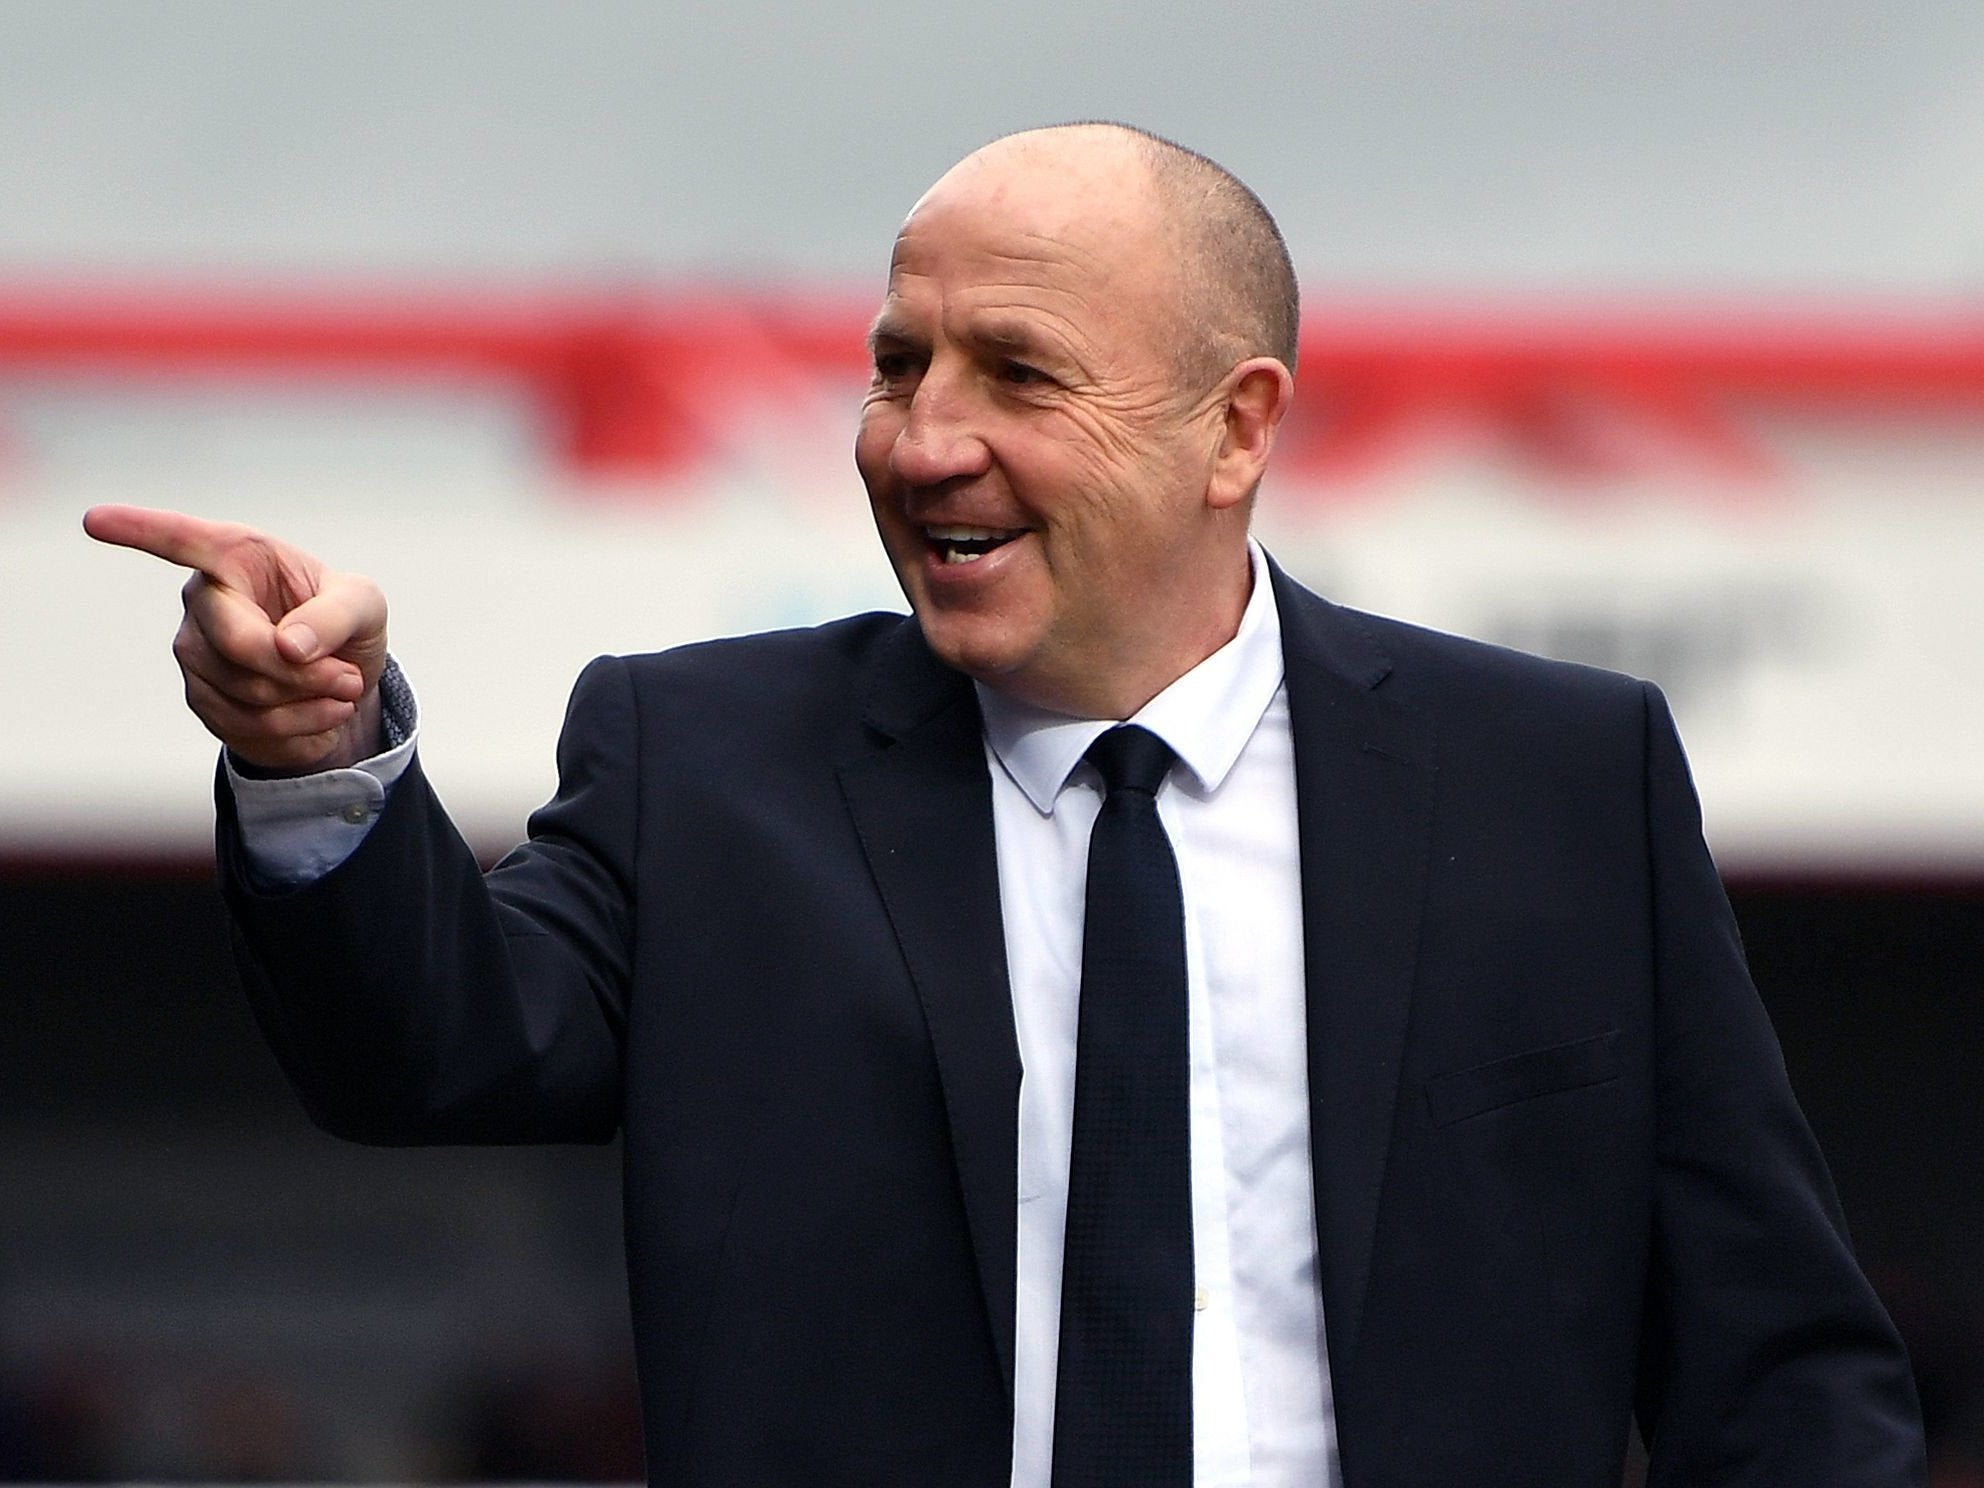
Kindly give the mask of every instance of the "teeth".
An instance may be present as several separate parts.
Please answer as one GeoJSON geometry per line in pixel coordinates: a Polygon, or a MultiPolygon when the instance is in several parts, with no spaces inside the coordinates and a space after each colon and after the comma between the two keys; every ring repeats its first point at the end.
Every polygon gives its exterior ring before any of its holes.
{"type": "Polygon", "coordinates": [[[925,539],[937,553],[943,563],[953,565],[973,562],[1022,535],[1028,529],[1003,529],[965,524],[932,524],[922,527],[925,539]]]}
{"type": "Polygon", "coordinates": [[[953,541],[997,541],[1017,535],[1017,529],[998,529],[986,527],[959,525],[931,525],[924,529],[929,540],[940,542],[953,541]]]}

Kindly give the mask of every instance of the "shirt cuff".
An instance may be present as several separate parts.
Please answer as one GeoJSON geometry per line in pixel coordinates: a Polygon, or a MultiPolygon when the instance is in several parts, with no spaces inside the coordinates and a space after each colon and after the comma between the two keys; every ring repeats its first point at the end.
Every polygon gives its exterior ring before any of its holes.
{"type": "Polygon", "coordinates": [[[415,693],[396,662],[389,657],[380,680],[383,731],[388,749],[351,767],[286,778],[257,778],[242,774],[230,753],[223,751],[225,774],[233,797],[246,861],[258,887],[293,888],[315,881],[341,865],[359,846],[384,807],[388,794],[409,765],[417,743],[418,709],[415,693]]]}

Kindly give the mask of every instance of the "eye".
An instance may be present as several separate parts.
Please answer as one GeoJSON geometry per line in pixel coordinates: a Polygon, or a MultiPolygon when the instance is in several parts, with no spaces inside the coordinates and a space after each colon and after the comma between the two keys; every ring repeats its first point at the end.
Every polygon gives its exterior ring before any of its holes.
{"type": "Polygon", "coordinates": [[[1046,373],[1025,363],[1013,360],[1007,360],[1000,363],[999,376],[1002,381],[1015,385],[1031,385],[1050,381],[1046,373]]]}
{"type": "Polygon", "coordinates": [[[878,383],[892,383],[914,377],[919,369],[918,359],[907,350],[878,348],[873,355],[874,380],[878,383]]]}

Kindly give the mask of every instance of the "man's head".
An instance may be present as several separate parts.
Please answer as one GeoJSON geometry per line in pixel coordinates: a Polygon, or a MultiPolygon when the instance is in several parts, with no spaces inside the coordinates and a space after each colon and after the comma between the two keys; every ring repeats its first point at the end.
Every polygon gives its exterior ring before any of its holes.
{"type": "Polygon", "coordinates": [[[1008,136],[964,159],[919,201],[897,239],[886,300],[873,330],[875,372],[855,450],[882,537],[932,650],[951,665],[1029,702],[1085,716],[1124,717],[1232,636],[1248,593],[1247,513],[1290,393],[1295,334],[1295,285],[1278,232],[1250,192],[1208,160],[1121,125],[1072,125],[1008,136]]]}
{"type": "Polygon", "coordinates": [[[1209,158],[1169,141],[1120,126],[1100,126],[1125,130],[1142,153],[1162,212],[1167,220],[1180,279],[1180,376],[1209,384],[1238,362],[1262,354],[1279,359],[1292,374],[1296,367],[1300,293],[1281,232],[1266,208],[1244,183],[1209,158]]]}

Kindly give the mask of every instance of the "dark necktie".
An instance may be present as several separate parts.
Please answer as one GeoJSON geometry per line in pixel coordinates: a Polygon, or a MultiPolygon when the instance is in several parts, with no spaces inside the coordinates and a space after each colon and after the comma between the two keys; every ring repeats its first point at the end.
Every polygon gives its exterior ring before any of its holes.
{"type": "Polygon", "coordinates": [[[1165,743],[1143,728],[1123,725],[1104,733],[1086,753],[1108,787],[1089,845],[1052,1472],[1052,1488],[1190,1488],[1192,1477],[1191,1372],[1194,1280],[1190,1199],[1188,998],[1182,899],[1174,854],[1156,812],[1155,794],[1175,756],[1165,743]]]}

